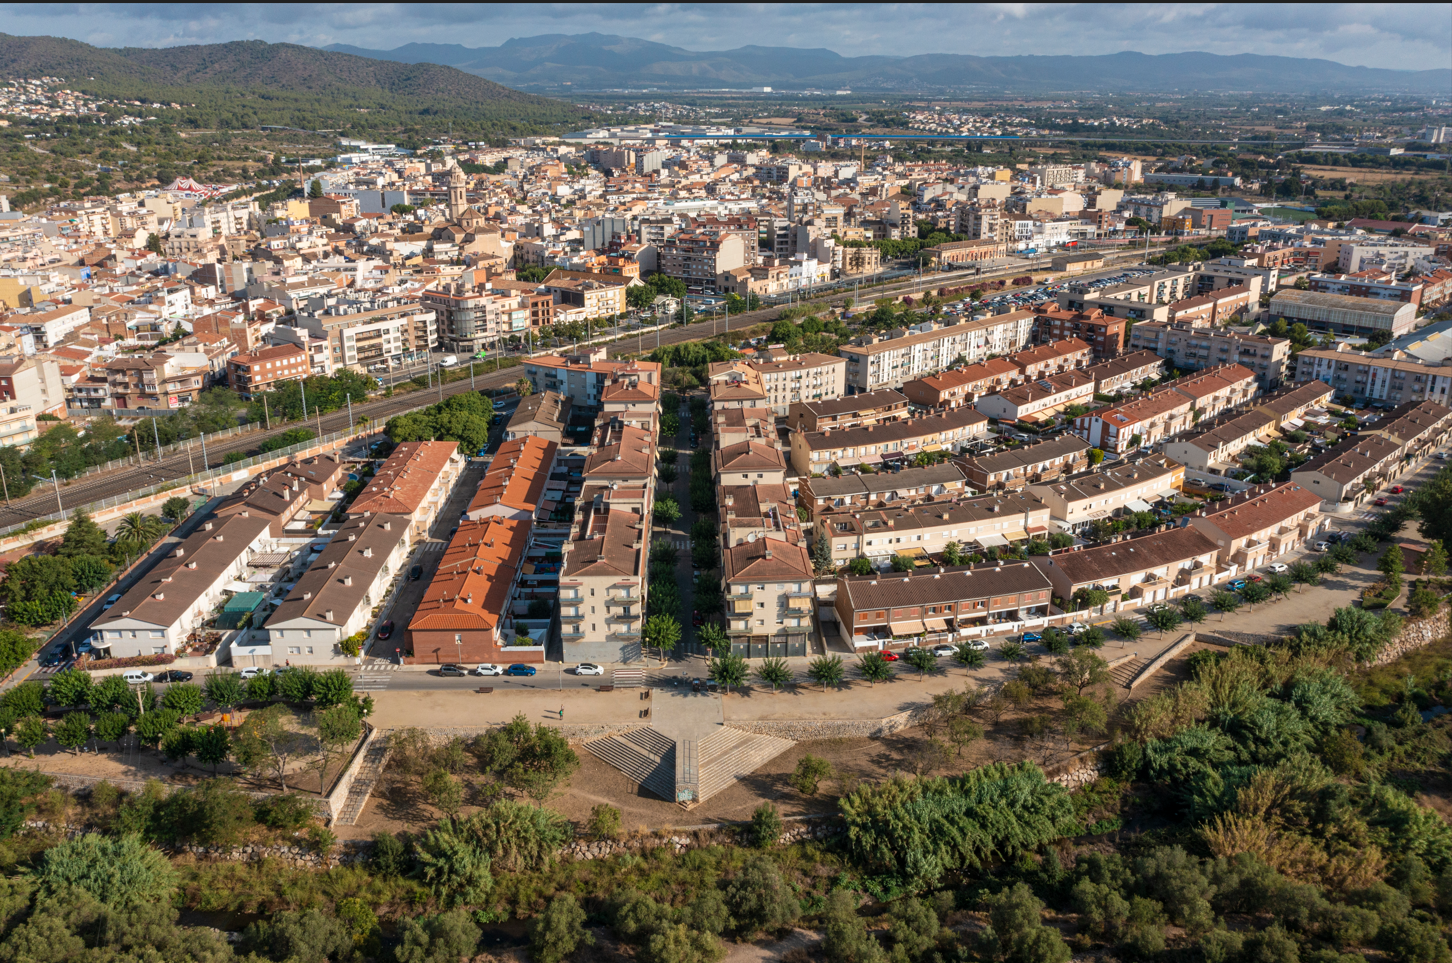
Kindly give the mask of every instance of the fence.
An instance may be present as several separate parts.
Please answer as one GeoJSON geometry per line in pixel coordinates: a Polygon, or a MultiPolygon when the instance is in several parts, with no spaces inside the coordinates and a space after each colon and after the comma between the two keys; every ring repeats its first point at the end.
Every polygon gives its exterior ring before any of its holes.
{"type": "Polygon", "coordinates": [[[88,468],[67,481],[83,478],[91,475],[116,470],[130,466],[142,466],[174,454],[184,453],[189,450],[200,451],[206,444],[227,438],[258,431],[262,426],[254,424],[247,424],[203,435],[164,446],[158,450],[153,448],[140,455],[134,454],[88,468]]]}

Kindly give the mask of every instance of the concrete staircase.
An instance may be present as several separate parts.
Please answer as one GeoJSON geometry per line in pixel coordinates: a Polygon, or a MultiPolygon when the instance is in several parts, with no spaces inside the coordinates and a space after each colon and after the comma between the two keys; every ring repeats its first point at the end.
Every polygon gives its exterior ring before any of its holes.
{"type": "Polygon", "coordinates": [[[676,767],[674,741],[648,728],[644,728],[591,740],[585,743],[585,748],[594,755],[620,771],[650,793],[668,801],[675,801],[676,767]]]}
{"type": "Polygon", "coordinates": [[[387,733],[380,733],[366,750],[361,765],[351,784],[346,798],[334,821],[335,825],[354,825],[361,814],[381,773],[389,752],[388,737],[387,733]]]}
{"type": "Polygon", "coordinates": [[[1148,658],[1133,658],[1117,664],[1109,670],[1110,677],[1114,684],[1122,688],[1128,688],[1130,683],[1150,661],[1148,658]]]}
{"type": "Polygon", "coordinates": [[[723,727],[705,736],[698,742],[698,802],[702,802],[727,788],[735,781],[753,772],[795,744],[790,740],[747,732],[727,727],[723,727]]]}

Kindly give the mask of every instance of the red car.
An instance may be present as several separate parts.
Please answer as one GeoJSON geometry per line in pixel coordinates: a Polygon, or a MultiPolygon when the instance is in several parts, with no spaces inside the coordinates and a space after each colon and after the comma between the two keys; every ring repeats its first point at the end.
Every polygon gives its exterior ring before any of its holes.
{"type": "Polygon", "coordinates": [[[1262,581],[1262,576],[1256,574],[1252,574],[1247,577],[1248,582],[1258,582],[1262,581]]]}
{"type": "Polygon", "coordinates": [[[1374,505],[1378,507],[1382,507],[1387,506],[1388,502],[1387,498],[1383,497],[1380,497],[1374,500],[1374,505]]]}
{"type": "Polygon", "coordinates": [[[1398,485],[1391,487],[1390,492],[1393,494],[1402,494],[1404,490],[1403,486],[1398,485]]]}
{"type": "Polygon", "coordinates": [[[899,660],[899,656],[895,653],[889,650],[882,650],[880,653],[884,660],[888,662],[894,662],[899,660]]]}
{"type": "Polygon", "coordinates": [[[377,638],[381,640],[385,640],[389,639],[394,628],[394,622],[391,620],[387,620],[380,625],[377,631],[377,638]]]}
{"type": "Polygon", "coordinates": [[[702,615],[697,611],[693,611],[692,621],[694,627],[702,627],[704,619],[702,615]]]}

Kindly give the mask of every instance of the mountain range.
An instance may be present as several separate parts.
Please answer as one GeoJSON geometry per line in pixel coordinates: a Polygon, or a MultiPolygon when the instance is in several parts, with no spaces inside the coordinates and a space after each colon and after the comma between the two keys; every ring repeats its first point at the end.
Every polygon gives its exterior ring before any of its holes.
{"type": "Polygon", "coordinates": [[[301,123],[297,126],[316,127],[352,114],[386,112],[401,117],[446,119],[509,127],[576,122],[587,113],[562,101],[522,92],[447,65],[358,56],[292,44],[249,41],[156,48],[101,48],[70,39],[0,35],[0,78],[63,77],[73,89],[102,96],[212,105],[223,111],[243,109],[259,123],[301,123]],[[319,115],[308,122],[308,109],[319,115]]]}
{"type": "Polygon", "coordinates": [[[789,89],[849,87],[882,90],[963,88],[991,92],[1239,91],[1265,93],[1388,91],[1443,94],[1452,89],[1452,69],[1407,71],[1349,66],[1326,60],[1244,54],[1228,56],[1196,52],[1150,55],[1130,52],[1091,56],[980,56],[957,54],[845,57],[827,49],[748,46],[722,51],[696,51],[634,38],[591,33],[578,35],[555,34],[511,39],[495,47],[411,43],[385,52],[334,43],[327,50],[404,63],[445,65],[508,85],[558,85],[566,81],[576,88],[639,87],[736,87],[771,86],[789,89]]]}

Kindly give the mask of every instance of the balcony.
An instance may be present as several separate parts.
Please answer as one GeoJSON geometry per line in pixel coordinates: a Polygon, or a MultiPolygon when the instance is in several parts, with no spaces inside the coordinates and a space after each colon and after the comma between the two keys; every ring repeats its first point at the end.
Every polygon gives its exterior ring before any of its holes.
{"type": "Polygon", "coordinates": [[[748,614],[753,612],[755,608],[753,596],[748,594],[743,596],[739,595],[734,595],[727,598],[731,606],[730,611],[734,614],[748,614]]]}

